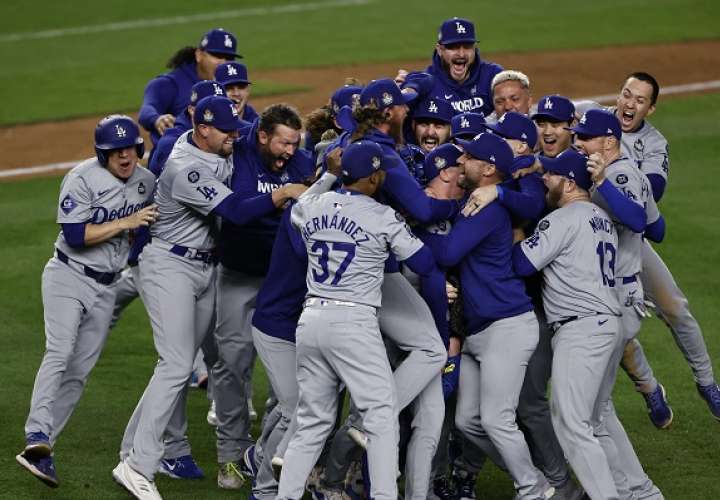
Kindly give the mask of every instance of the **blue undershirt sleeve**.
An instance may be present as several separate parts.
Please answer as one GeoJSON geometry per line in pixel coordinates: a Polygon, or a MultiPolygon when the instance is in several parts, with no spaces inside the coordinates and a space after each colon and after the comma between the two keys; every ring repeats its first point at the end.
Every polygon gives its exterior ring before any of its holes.
{"type": "Polygon", "coordinates": [[[522,219],[537,220],[541,217],[545,204],[545,197],[544,186],[541,180],[533,176],[529,175],[520,179],[519,183],[521,191],[517,191],[510,189],[498,186],[498,198],[503,206],[507,208],[512,214],[522,219]]]}
{"type": "Polygon", "coordinates": [[[383,189],[389,193],[395,201],[415,219],[422,224],[429,224],[435,222],[454,218],[459,211],[459,204],[457,200],[440,200],[429,197],[407,170],[406,165],[400,161],[401,165],[388,169],[383,189]]]}
{"type": "Polygon", "coordinates": [[[602,195],[615,216],[622,224],[629,228],[634,232],[641,233],[645,230],[647,223],[647,218],[646,213],[643,207],[628,198],[609,181],[605,180],[599,187],[598,190],[602,195]]]}
{"type": "Polygon", "coordinates": [[[644,236],[651,241],[658,243],[662,242],[664,238],[666,229],[664,217],[661,215],[656,221],[646,226],[644,236]]]}
{"type": "Polygon", "coordinates": [[[81,248],[85,247],[85,231],[86,223],[61,223],[62,231],[65,239],[69,246],[73,248],[81,248]]]}
{"type": "Polygon", "coordinates": [[[275,206],[272,201],[272,197],[271,193],[259,195],[249,198],[242,197],[239,193],[232,193],[217,205],[211,212],[211,214],[220,216],[237,225],[243,225],[263,215],[270,213],[275,210],[275,206]]]}
{"type": "Polygon", "coordinates": [[[513,267],[517,275],[522,276],[529,276],[537,273],[538,271],[530,261],[525,254],[520,243],[513,245],[512,258],[513,267]]]}
{"type": "Polygon", "coordinates": [[[650,173],[647,177],[651,185],[653,192],[653,197],[657,203],[659,202],[663,195],[666,187],[666,180],[662,175],[658,174],[654,174],[650,173]]]}
{"type": "Polygon", "coordinates": [[[165,114],[173,101],[177,91],[177,87],[169,78],[159,77],[150,81],[145,90],[143,99],[143,103],[139,111],[138,120],[143,127],[150,132],[156,132],[154,124],[157,119],[161,114],[165,114]]]}

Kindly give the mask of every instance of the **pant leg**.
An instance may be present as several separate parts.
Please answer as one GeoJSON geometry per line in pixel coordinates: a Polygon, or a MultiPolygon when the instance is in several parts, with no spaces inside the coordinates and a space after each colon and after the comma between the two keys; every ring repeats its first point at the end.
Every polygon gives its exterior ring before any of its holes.
{"type": "Polygon", "coordinates": [[[134,267],[128,267],[122,271],[120,277],[113,286],[116,288],[116,296],[111,319],[110,328],[114,328],[119,320],[121,314],[138,296],[137,283],[133,271],[134,267]]]}
{"type": "Polygon", "coordinates": [[[619,326],[616,317],[598,316],[568,323],[557,331],[553,339],[553,356],[552,373],[553,387],[551,407],[553,424],[559,441],[580,483],[592,499],[615,500],[619,497],[606,455],[600,443],[593,433],[592,416],[600,391],[601,383],[616,344],[619,326]],[[602,326],[597,322],[606,320],[602,326]]]}
{"type": "Polygon", "coordinates": [[[658,383],[641,344],[637,338],[633,338],[626,343],[621,361],[621,367],[633,382],[637,391],[647,394],[651,393],[656,390],[658,383]]]}
{"type": "Polygon", "coordinates": [[[141,400],[137,426],[133,439],[133,446],[128,458],[129,465],[149,479],[153,478],[164,452],[163,436],[175,407],[181,399],[181,392],[186,388],[192,369],[194,358],[204,335],[209,329],[215,305],[215,268],[211,265],[185,259],[153,247],[152,243],[144,249],[141,261],[141,292],[151,320],[155,344],[159,359],[149,383],[141,400]]]}
{"type": "Polygon", "coordinates": [[[255,304],[255,299],[263,278],[253,277],[229,269],[220,265],[218,269],[217,292],[217,321],[215,333],[218,350],[218,359],[213,368],[213,387],[218,425],[216,429],[218,462],[223,463],[240,460],[246,448],[251,445],[250,428],[245,381],[253,359],[253,346],[251,326],[251,319],[255,304]]]}
{"type": "Polygon", "coordinates": [[[693,372],[696,382],[701,385],[708,385],[714,383],[714,377],[712,365],[700,326],[689,310],[688,301],[666,265],[647,240],[643,246],[642,263],[643,268],[640,276],[646,296],[655,303],[659,315],[670,328],[676,343],[685,357],[693,372]]]}

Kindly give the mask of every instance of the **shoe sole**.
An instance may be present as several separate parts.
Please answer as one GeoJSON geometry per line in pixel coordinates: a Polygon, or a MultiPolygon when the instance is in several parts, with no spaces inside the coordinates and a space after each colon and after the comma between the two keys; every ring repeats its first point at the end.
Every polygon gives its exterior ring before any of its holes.
{"type": "Polygon", "coordinates": [[[134,498],[139,499],[140,497],[135,493],[126,485],[124,475],[119,471],[124,464],[120,463],[113,469],[112,474],[113,480],[121,487],[131,496],[134,498]]]}
{"type": "Polygon", "coordinates": [[[52,452],[52,448],[49,443],[35,443],[25,447],[23,454],[27,457],[32,460],[37,460],[51,456],[52,452]]]}
{"type": "Polygon", "coordinates": [[[364,450],[367,450],[367,445],[368,439],[366,435],[361,431],[351,426],[347,431],[348,436],[359,446],[364,450]]]}
{"type": "Polygon", "coordinates": [[[708,406],[708,408],[712,416],[716,421],[720,422],[720,415],[717,415],[713,412],[711,403],[708,400],[698,388],[697,392],[699,396],[708,406]]]}
{"type": "Polygon", "coordinates": [[[16,461],[24,468],[28,471],[35,477],[48,486],[52,488],[58,488],[59,484],[58,480],[47,475],[43,473],[39,470],[31,463],[21,454],[17,454],[16,457],[16,461]]]}

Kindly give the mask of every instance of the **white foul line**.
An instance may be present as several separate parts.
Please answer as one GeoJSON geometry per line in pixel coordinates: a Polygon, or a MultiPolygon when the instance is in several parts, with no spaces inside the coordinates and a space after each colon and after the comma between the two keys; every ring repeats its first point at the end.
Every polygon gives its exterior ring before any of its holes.
{"type": "MultiPolygon", "coordinates": [[[[62,171],[67,170],[79,164],[81,160],[76,161],[56,163],[46,165],[11,169],[7,170],[0,170],[0,179],[5,179],[20,176],[39,174],[44,174],[56,171],[62,171]]],[[[720,89],[720,80],[711,80],[711,81],[692,83],[663,87],[660,92],[661,95],[667,95],[716,89],[720,89]]],[[[589,100],[601,103],[615,100],[618,93],[612,94],[584,97],[572,100],[589,100]]]]}
{"type": "Polygon", "coordinates": [[[250,8],[172,17],[139,19],[137,20],[85,26],[29,32],[15,33],[0,35],[0,42],[11,42],[42,39],[57,38],[67,36],[127,30],[183,24],[204,21],[224,20],[232,18],[302,12],[337,7],[365,5],[375,0],[333,0],[325,2],[315,2],[267,7],[250,8]]]}

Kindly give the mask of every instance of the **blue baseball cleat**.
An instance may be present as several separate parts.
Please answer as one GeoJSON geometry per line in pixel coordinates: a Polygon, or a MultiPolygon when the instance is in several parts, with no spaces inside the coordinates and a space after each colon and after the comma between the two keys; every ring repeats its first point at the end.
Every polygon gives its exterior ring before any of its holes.
{"type": "Polygon", "coordinates": [[[173,459],[162,459],[157,472],[175,479],[200,479],[204,478],[204,474],[191,455],[186,455],[173,459]]]}
{"type": "Polygon", "coordinates": [[[50,487],[57,488],[59,485],[54,465],[52,456],[43,457],[36,459],[28,457],[24,452],[16,456],[17,462],[26,469],[34,476],[50,487]]]}
{"type": "Polygon", "coordinates": [[[26,445],[23,454],[26,457],[35,460],[37,460],[41,458],[50,457],[52,453],[52,448],[49,441],[49,437],[43,432],[33,432],[26,435],[26,445]]]}
{"type": "Polygon", "coordinates": [[[658,384],[657,388],[652,392],[648,394],[642,393],[645,400],[650,420],[657,429],[668,429],[673,421],[673,413],[667,401],[665,388],[660,384],[658,384]]]}
{"type": "Polygon", "coordinates": [[[706,402],[711,412],[716,419],[720,420],[720,388],[717,383],[714,383],[706,386],[696,385],[699,394],[706,402]]]}

